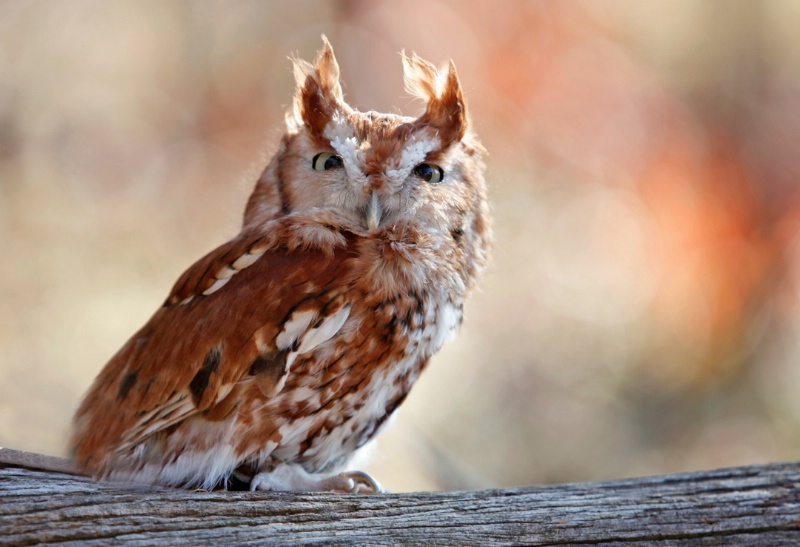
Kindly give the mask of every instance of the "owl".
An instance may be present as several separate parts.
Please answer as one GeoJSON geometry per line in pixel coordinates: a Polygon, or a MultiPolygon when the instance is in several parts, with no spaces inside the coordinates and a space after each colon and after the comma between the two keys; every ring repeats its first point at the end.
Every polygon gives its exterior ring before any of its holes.
{"type": "Polygon", "coordinates": [[[349,458],[382,430],[433,356],[461,324],[464,301],[485,266],[490,245],[490,221],[484,177],[483,149],[472,132],[460,83],[453,63],[441,71],[417,56],[402,56],[406,89],[425,102],[425,112],[417,118],[355,110],[345,102],[333,49],[325,38],[314,63],[293,60],[297,88],[279,149],[258,181],[246,205],[241,233],[194,263],[178,280],[164,303],[102,369],[75,414],[70,445],[76,466],[100,479],[193,488],[225,488],[237,479],[254,490],[293,491],[379,492],[380,484],[363,472],[344,470],[349,458]]]}

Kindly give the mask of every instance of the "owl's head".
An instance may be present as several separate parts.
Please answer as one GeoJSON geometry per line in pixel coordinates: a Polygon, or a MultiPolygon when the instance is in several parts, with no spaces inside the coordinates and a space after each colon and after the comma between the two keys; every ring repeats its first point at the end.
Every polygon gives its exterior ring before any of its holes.
{"type": "Polygon", "coordinates": [[[483,149],[472,132],[461,85],[453,61],[443,71],[415,55],[402,57],[406,90],[425,102],[425,111],[417,118],[373,112],[359,112],[345,102],[339,78],[340,70],[330,43],[323,36],[323,46],[313,63],[295,59],[294,66],[297,89],[292,106],[287,114],[287,132],[275,157],[267,168],[249,202],[245,216],[245,227],[257,225],[267,212],[278,208],[284,213],[324,208],[331,210],[359,231],[374,232],[411,226],[434,237],[440,236],[482,263],[485,259],[489,235],[489,221],[484,178],[483,149]]]}

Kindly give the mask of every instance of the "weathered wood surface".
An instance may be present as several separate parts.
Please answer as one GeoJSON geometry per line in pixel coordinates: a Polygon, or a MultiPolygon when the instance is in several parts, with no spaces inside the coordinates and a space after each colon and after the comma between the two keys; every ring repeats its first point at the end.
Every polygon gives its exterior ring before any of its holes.
{"type": "Polygon", "coordinates": [[[774,464],[608,482],[467,492],[446,492],[350,496],[343,495],[189,491],[104,484],[71,473],[64,461],[0,449],[0,545],[58,544],[63,545],[365,544],[534,545],[639,543],[645,545],[800,545],[800,463],[774,464]]]}

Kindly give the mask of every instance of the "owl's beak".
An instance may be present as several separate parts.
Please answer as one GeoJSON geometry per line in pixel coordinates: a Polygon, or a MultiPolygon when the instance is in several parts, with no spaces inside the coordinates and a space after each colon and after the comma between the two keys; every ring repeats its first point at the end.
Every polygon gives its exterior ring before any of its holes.
{"type": "Polygon", "coordinates": [[[377,191],[373,190],[370,201],[367,207],[366,214],[366,222],[369,230],[373,230],[377,229],[380,223],[382,215],[382,209],[377,191]]]}

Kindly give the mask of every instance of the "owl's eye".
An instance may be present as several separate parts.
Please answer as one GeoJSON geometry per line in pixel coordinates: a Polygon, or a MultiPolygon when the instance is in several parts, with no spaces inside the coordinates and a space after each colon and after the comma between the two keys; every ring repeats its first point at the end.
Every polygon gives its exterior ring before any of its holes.
{"type": "Polygon", "coordinates": [[[312,166],[315,171],[325,171],[344,165],[341,156],[327,152],[321,152],[312,158],[312,166]]]}
{"type": "Polygon", "coordinates": [[[442,168],[434,164],[423,163],[416,166],[413,171],[415,175],[427,182],[435,184],[440,182],[443,180],[444,174],[442,168]]]}

